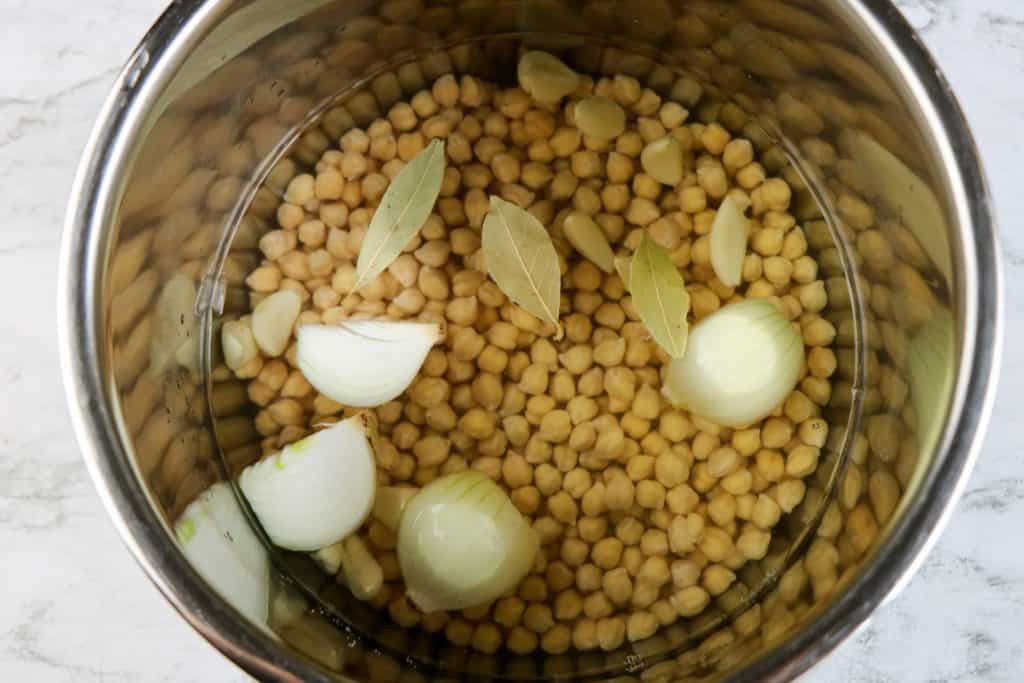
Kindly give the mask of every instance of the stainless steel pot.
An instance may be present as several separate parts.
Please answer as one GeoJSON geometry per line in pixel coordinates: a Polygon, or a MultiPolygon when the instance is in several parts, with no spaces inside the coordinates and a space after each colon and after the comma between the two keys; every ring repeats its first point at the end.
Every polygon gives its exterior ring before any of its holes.
{"type": "Polygon", "coordinates": [[[215,646],[256,677],[283,680],[415,680],[429,676],[519,679],[591,677],[654,680],[786,680],[807,669],[849,635],[906,582],[940,533],[968,478],[989,416],[999,358],[1001,286],[990,200],[973,141],[948,85],[899,13],[886,0],[463,0],[394,0],[383,2],[182,0],[173,4],[144,38],[117,80],[84,155],[69,206],[61,263],[59,313],[62,364],[75,427],[92,477],[127,546],[174,607],[215,646]],[[831,300],[826,313],[837,326],[840,367],[826,411],[834,432],[803,504],[790,515],[768,558],[743,569],[739,581],[701,617],[669,626],[647,641],[607,654],[580,653],[543,657],[485,656],[447,647],[423,633],[398,629],[299,558],[272,555],[275,592],[270,629],[229,594],[210,585],[176,543],[170,526],[198,493],[260,456],[244,387],[222,371],[211,329],[247,306],[241,276],[256,263],[255,243],[279,201],[265,176],[286,153],[299,164],[312,164],[330,139],[446,72],[503,78],[522,44],[545,46],[588,73],[631,73],[664,96],[682,101],[699,120],[717,119],[773,154],[777,171],[799,189],[792,210],[821,262],[831,300]]]}

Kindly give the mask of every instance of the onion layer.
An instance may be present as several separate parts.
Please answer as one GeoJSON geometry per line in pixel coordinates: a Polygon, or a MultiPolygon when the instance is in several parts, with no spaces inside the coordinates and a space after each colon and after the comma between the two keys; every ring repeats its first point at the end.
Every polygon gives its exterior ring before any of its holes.
{"type": "Polygon", "coordinates": [[[232,606],[259,626],[266,627],[269,609],[269,561],[266,549],[254,533],[229,485],[222,482],[214,485],[202,493],[187,507],[174,525],[175,533],[186,557],[205,580],[232,606]]]}
{"type": "Polygon", "coordinates": [[[748,425],[769,415],[792,391],[800,377],[804,359],[804,349],[801,335],[770,301],[758,299],[739,302],[726,306],[702,321],[691,330],[685,354],[668,365],[662,392],[673,404],[722,425],[736,428],[748,425]]]}
{"type": "Polygon", "coordinates": [[[443,337],[438,323],[354,320],[339,326],[319,325],[304,325],[298,328],[297,362],[306,379],[322,394],[344,405],[356,407],[375,407],[394,399],[410,385],[423,363],[430,348],[443,337]]]}
{"type": "Polygon", "coordinates": [[[539,545],[534,531],[502,489],[484,474],[474,470],[466,470],[436,480],[421,490],[409,503],[401,517],[397,547],[398,559],[411,600],[425,612],[460,609],[490,602],[513,589],[532,567],[539,545]]]}
{"type": "Polygon", "coordinates": [[[347,419],[284,448],[279,454],[264,459],[246,468],[239,477],[239,485],[264,529],[275,545],[295,551],[314,551],[336,543],[358,528],[372,509],[376,487],[376,465],[369,438],[375,426],[371,414],[363,413],[347,419]]]}

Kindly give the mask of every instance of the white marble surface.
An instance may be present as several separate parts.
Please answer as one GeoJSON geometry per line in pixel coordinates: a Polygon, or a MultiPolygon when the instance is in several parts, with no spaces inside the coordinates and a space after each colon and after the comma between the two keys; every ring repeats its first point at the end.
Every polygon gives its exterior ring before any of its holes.
{"type": "MultiPolygon", "coordinates": [[[[246,678],[184,624],[151,586],[120,543],[87,478],[69,427],[56,359],[54,311],[56,258],[65,201],[79,153],[113,76],[166,0],[0,0],[0,208],[0,290],[6,308],[0,320],[0,629],[0,681],[238,681],[246,678]]],[[[1019,0],[899,0],[899,6],[921,32],[959,94],[984,155],[1002,224],[1007,276],[1007,354],[993,426],[968,492],[945,535],[907,591],[876,616],[870,626],[806,676],[804,681],[1024,681],[1024,549],[1020,530],[1024,512],[1024,442],[1018,405],[1024,385],[1024,357],[1015,343],[1024,331],[1024,234],[1014,229],[1024,210],[1024,195],[1017,186],[1024,149],[1024,4],[1019,0]]]]}

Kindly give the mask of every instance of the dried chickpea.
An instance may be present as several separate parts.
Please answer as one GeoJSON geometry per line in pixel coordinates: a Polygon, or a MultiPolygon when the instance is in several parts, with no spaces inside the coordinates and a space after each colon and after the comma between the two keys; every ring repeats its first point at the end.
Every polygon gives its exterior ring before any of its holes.
{"type": "Polygon", "coordinates": [[[629,509],[633,504],[635,493],[635,488],[633,482],[624,474],[620,473],[610,478],[606,483],[605,503],[609,511],[624,511],[629,509]]]}
{"type": "Polygon", "coordinates": [[[554,626],[554,620],[550,609],[547,605],[532,604],[525,609],[522,620],[523,625],[532,632],[539,634],[544,634],[554,626]]]}
{"type": "Polygon", "coordinates": [[[602,582],[602,589],[606,597],[615,605],[620,607],[626,605],[631,599],[633,592],[633,583],[626,569],[622,567],[617,567],[605,573],[602,582]]]}
{"type": "Polygon", "coordinates": [[[603,618],[597,622],[597,640],[601,649],[607,651],[611,651],[616,649],[621,646],[625,638],[626,632],[626,625],[623,619],[619,617],[603,618]]]}
{"type": "Polygon", "coordinates": [[[649,480],[645,480],[639,482],[636,486],[636,502],[642,507],[647,509],[656,510],[660,509],[665,505],[666,492],[664,486],[657,481],[649,480]]]}

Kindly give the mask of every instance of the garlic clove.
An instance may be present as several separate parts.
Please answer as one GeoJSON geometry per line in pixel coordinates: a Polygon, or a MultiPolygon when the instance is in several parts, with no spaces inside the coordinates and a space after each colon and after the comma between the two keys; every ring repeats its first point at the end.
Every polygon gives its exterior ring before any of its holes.
{"type": "Polygon", "coordinates": [[[571,211],[563,222],[563,231],[566,238],[576,250],[606,273],[611,273],[614,268],[614,254],[603,231],[591,217],[580,211],[571,211]]]}
{"type": "Polygon", "coordinates": [[[422,365],[431,347],[444,337],[439,324],[405,321],[352,320],[338,326],[318,325],[302,325],[298,331],[297,362],[306,379],[322,394],[344,405],[358,407],[375,407],[392,400],[408,388],[422,365]]]}
{"type": "Polygon", "coordinates": [[[614,260],[614,267],[616,272],[622,281],[627,291],[630,289],[631,282],[632,256],[616,256],[614,260]]]}
{"type": "Polygon", "coordinates": [[[303,654],[331,671],[342,673],[345,668],[347,653],[350,647],[343,632],[319,614],[307,611],[276,629],[277,635],[292,648],[303,654]]]}
{"type": "Polygon", "coordinates": [[[683,175],[683,153],[682,146],[674,136],[667,136],[649,143],[641,151],[641,165],[645,173],[662,184],[674,186],[681,182],[683,175]]]}
{"type": "Polygon", "coordinates": [[[396,487],[386,486],[378,490],[373,509],[373,516],[391,530],[397,532],[402,514],[409,501],[415,496],[419,489],[412,487],[396,487]]]}
{"type": "Polygon", "coordinates": [[[315,551],[338,542],[357,529],[372,509],[376,488],[376,469],[371,440],[375,435],[375,419],[371,413],[360,413],[285,447],[281,452],[247,467],[239,477],[239,485],[264,529],[274,544],[290,550],[315,551]]]}
{"type": "Polygon", "coordinates": [[[301,309],[301,298],[294,291],[285,289],[278,291],[262,300],[254,309],[251,320],[253,337],[260,350],[272,357],[280,356],[287,348],[293,327],[301,309]]]}
{"type": "Polygon", "coordinates": [[[722,283],[729,287],[738,287],[742,280],[742,271],[749,234],[749,222],[735,195],[729,194],[721,203],[716,213],[710,233],[710,259],[714,273],[722,283]]]}
{"type": "Polygon", "coordinates": [[[578,87],[580,79],[578,74],[571,69],[555,56],[543,51],[531,51],[523,54],[518,64],[517,75],[521,87],[538,102],[549,104],[555,103],[572,92],[578,87]]]}
{"type": "Polygon", "coordinates": [[[614,101],[602,96],[589,96],[576,103],[573,109],[573,115],[577,128],[585,135],[604,140],[610,140],[622,134],[626,126],[626,114],[622,107],[614,101]]]}
{"type": "Polygon", "coordinates": [[[270,577],[268,552],[250,526],[229,484],[221,482],[210,487],[189,504],[174,525],[175,533],[186,557],[203,578],[230,604],[258,625],[266,624],[269,608],[270,577]]]}
{"type": "Polygon", "coordinates": [[[198,367],[198,322],[193,310],[195,303],[197,291],[195,284],[190,277],[179,273],[168,280],[164,285],[154,307],[154,331],[151,338],[150,369],[154,375],[159,375],[169,368],[180,366],[193,371],[198,367]]]}
{"type": "Polygon", "coordinates": [[[341,568],[346,584],[354,596],[364,601],[373,599],[380,591],[383,585],[383,569],[358,535],[353,535],[346,538],[342,543],[341,568]]]}
{"type": "Polygon", "coordinates": [[[245,321],[239,320],[224,322],[221,328],[221,345],[226,365],[232,370],[236,370],[250,361],[258,355],[258,349],[250,326],[245,321]]]}

